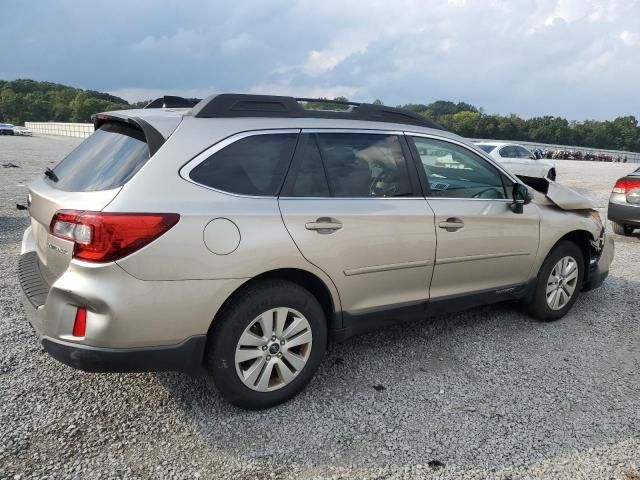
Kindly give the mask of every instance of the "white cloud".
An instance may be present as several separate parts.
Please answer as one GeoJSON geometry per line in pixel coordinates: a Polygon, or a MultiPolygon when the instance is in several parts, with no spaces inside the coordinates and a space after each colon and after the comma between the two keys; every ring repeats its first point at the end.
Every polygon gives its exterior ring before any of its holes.
{"type": "Polygon", "coordinates": [[[249,93],[276,95],[284,95],[302,98],[334,98],[339,96],[352,97],[357,91],[354,87],[346,86],[320,86],[316,85],[300,86],[296,86],[280,84],[257,84],[249,87],[249,93]]]}
{"type": "Polygon", "coordinates": [[[639,33],[631,32],[625,30],[619,36],[622,41],[626,46],[630,47],[638,45],[640,45],[640,35],[639,33]]]}
{"type": "Polygon", "coordinates": [[[640,96],[635,92],[640,81],[640,0],[422,0],[370,1],[326,0],[275,1],[193,0],[188,9],[174,0],[159,0],[128,3],[125,17],[118,8],[104,10],[88,2],[70,12],[60,7],[62,0],[52,0],[27,13],[15,2],[7,3],[0,18],[0,28],[8,38],[16,38],[17,48],[4,51],[1,68],[3,77],[27,76],[113,92],[133,101],[172,93],[200,97],[218,91],[280,93],[293,95],[344,96],[364,101],[380,98],[387,104],[427,102],[439,99],[467,101],[490,112],[515,113],[527,116],[545,114],[560,115],[575,119],[604,118],[640,112],[640,96]],[[87,21],[99,15],[100,22],[87,21]]]}

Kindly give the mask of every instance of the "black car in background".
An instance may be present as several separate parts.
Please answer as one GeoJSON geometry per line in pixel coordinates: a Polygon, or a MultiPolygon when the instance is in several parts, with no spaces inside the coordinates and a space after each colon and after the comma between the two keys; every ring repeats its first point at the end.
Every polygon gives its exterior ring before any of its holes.
{"type": "Polygon", "coordinates": [[[608,217],[613,223],[614,232],[621,235],[632,235],[635,228],[640,228],[640,167],[638,169],[617,181],[612,191],[609,202],[608,211],[608,217]]]}

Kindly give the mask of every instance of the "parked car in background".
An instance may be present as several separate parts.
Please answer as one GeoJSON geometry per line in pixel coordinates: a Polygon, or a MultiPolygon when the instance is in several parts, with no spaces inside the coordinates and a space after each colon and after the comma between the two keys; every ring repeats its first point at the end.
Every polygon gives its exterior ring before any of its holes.
{"type": "Polygon", "coordinates": [[[502,142],[480,142],[476,145],[512,173],[523,176],[545,178],[552,180],[556,180],[556,171],[554,162],[543,159],[539,159],[531,152],[524,147],[518,144],[502,142]]]}
{"type": "Polygon", "coordinates": [[[32,130],[26,127],[20,126],[14,126],[13,131],[14,129],[14,134],[20,136],[32,136],[33,134],[32,130]]]}
{"type": "Polygon", "coordinates": [[[24,234],[18,270],[27,316],[48,353],[65,364],[88,371],[135,371],[168,370],[208,372],[226,400],[247,408],[266,408],[292,397],[307,384],[322,361],[329,339],[342,340],[394,320],[417,319],[495,302],[519,300],[527,313],[542,321],[555,321],[566,315],[581,292],[599,287],[606,278],[615,247],[591,201],[562,185],[544,180],[544,191],[533,190],[468,141],[445,130],[417,113],[385,106],[349,103],[350,111],[307,110],[304,98],[223,94],[207,98],[190,109],[154,108],[101,113],[95,117],[95,132],[52,169],[48,169],[30,185],[28,202],[31,222],[24,234]]]}
{"type": "Polygon", "coordinates": [[[638,169],[617,181],[611,193],[608,208],[608,217],[613,223],[614,232],[618,234],[627,236],[632,235],[635,228],[640,228],[640,167],[638,169]]]}
{"type": "Polygon", "coordinates": [[[15,125],[9,124],[0,123],[0,135],[15,135],[14,126],[15,125]]]}

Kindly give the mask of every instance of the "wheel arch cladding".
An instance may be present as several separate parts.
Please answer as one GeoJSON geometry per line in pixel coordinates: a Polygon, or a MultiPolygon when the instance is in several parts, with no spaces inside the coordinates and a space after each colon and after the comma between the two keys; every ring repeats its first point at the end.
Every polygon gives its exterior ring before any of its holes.
{"type": "Polygon", "coordinates": [[[577,245],[581,250],[583,258],[583,271],[586,277],[589,267],[591,256],[591,244],[592,238],[590,233],[585,230],[575,230],[567,233],[558,239],[549,252],[556,248],[562,241],[568,241],[577,245]]]}
{"type": "Polygon", "coordinates": [[[230,301],[247,288],[256,283],[269,279],[277,279],[286,280],[297,284],[311,293],[317,299],[321,306],[327,322],[327,326],[329,331],[335,330],[341,328],[341,317],[330,291],[322,279],[321,279],[314,274],[305,270],[294,268],[283,268],[264,272],[252,278],[238,287],[223,303],[214,317],[209,328],[210,333],[217,318],[230,301]]]}

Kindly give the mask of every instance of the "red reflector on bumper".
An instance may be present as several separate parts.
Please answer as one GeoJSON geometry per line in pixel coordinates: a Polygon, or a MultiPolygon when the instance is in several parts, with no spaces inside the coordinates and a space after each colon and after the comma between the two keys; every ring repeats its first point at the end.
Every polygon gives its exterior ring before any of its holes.
{"type": "Polygon", "coordinates": [[[86,316],[87,312],[85,307],[78,307],[75,318],[72,334],[77,337],[84,337],[86,332],[86,316]]]}

